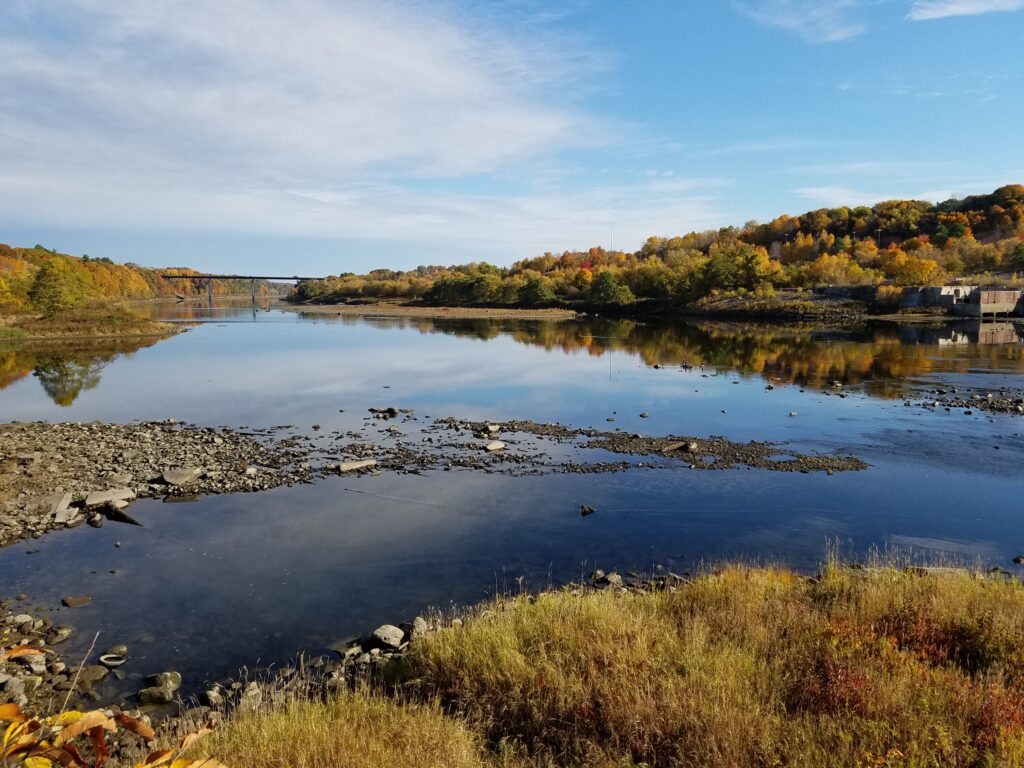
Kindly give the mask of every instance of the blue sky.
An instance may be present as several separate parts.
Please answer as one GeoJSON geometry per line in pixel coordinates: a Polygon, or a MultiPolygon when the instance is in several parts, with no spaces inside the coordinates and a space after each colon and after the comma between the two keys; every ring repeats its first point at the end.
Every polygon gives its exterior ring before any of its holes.
{"type": "Polygon", "coordinates": [[[505,264],[530,255],[597,244],[633,250],[649,235],[670,235],[827,206],[905,197],[941,200],[1024,180],[1024,0],[445,0],[292,0],[4,0],[0,14],[0,240],[157,265],[190,265],[209,270],[315,274],[479,260],[505,264]]]}

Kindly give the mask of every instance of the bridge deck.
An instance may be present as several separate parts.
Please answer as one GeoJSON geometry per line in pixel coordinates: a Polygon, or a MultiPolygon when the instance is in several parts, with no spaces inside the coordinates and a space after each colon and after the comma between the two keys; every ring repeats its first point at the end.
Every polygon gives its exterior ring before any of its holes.
{"type": "Polygon", "coordinates": [[[260,280],[277,281],[279,280],[296,281],[320,280],[324,278],[313,277],[293,276],[272,276],[250,275],[228,274],[174,274],[160,273],[159,276],[166,279],[214,279],[229,280],[260,280]]]}

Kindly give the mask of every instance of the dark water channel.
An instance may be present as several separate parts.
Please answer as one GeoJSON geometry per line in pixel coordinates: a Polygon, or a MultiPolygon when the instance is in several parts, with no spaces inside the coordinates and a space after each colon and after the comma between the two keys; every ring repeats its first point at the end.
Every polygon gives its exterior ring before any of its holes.
{"type": "Polygon", "coordinates": [[[646,570],[659,563],[683,572],[699,563],[737,557],[811,568],[835,540],[852,556],[891,546],[932,556],[943,552],[1013,569],[1011,558],[1024,552],[1024,417],[912,407],[938,386],[983,392],[1024,387],[1024,330],[1007,323],[926,328],[883,326],[829,332],[698,323],[468,321],[337,317],[220,306],[213,309],[161,307],[155,312],[205,321],[181,335],[152,345],[60,346],[0,352],[0,420],[118,421],[173,418],[207,426],[294,426],[297,432],[365,429],[368,407],[412,408],[423,425],[440,416],[485,420],[528,419],[607,429],[610,415],[626,431],[784,441],[803,451],[851,453],[872,465],[864,472],[807,475],[740,468],[714,472],[635,468],[616,474],[519,477],[464,471],[373,477],[332,477],[315,484],[173,504],[144,499],[131,509],[143,526],[80,527],[0,551],[0,595],[28,594],[33,604],[57,606],[63,594],[90,593],[93,604],[54,615],[80,629],[69,656],[100,631],[102,647],[123,641],[133,649],[122,691],[138,689],[137,675],[170,668],[182,671],[189,691],[247,664],[281,662],[299,650],[319,651],[341,638],[436,607],[477,601],[497,591],[569,581],[597,567],[646,570]],[[597,515],[579,516],[581,502],[597,508],[597,515]]]}

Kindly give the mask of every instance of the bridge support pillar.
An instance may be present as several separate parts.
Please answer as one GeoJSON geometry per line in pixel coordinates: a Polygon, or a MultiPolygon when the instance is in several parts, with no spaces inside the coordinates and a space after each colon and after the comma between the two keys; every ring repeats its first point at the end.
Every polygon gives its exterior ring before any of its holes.
{"type": "Polygon", "coordinates": [[[211,277],[207,282],[208,302],[211,306],[213,303],[213,280],[211,277]]]}

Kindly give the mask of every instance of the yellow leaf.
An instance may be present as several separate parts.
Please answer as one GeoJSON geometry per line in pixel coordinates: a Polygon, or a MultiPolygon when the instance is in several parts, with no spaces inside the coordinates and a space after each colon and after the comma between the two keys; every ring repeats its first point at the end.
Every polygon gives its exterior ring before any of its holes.
{"type": "Polygon", "coordinates": [[[10,703],[0,705],[0,721],[19,722],[24,719],[24,718],[17,704],[10,703]]]}
{"type": "Polygon", "coordinates": [[[23,763],[24,768],[52,768],[53,764],[48,758],[36,756],[26,757],[23,763]]]}
{"type": "Polygon", "coordinates": [[[175,755],[175,750],[161,750],[150,754],[143,763],[136,764],[135,768],[154,768],[167,762],[175,755]]]}
{"type": "Polygon", "coordinates": [[[64,712],[52,717],[47,720],[48,723],[55,726],[64,726],[81,719],[85,715],[81,711],[70,711],[64,712]]]}
{"type": "Polygon", "coordinates": [[[115,715],[116,721],[130,731],[140,736],[147,741],[154,741],[156,737],[154,730],[145,723],[122,713],[115,715]]]}
{"type": "Polygon", "coordinates": [[[60,746],[76,738],[87,731],[97,727],[112,731],[117,729],[114,721],[101,711],[86,712],[82,717],[66,727],[56,735],[53,742],[55,746],[60,746]]]}

